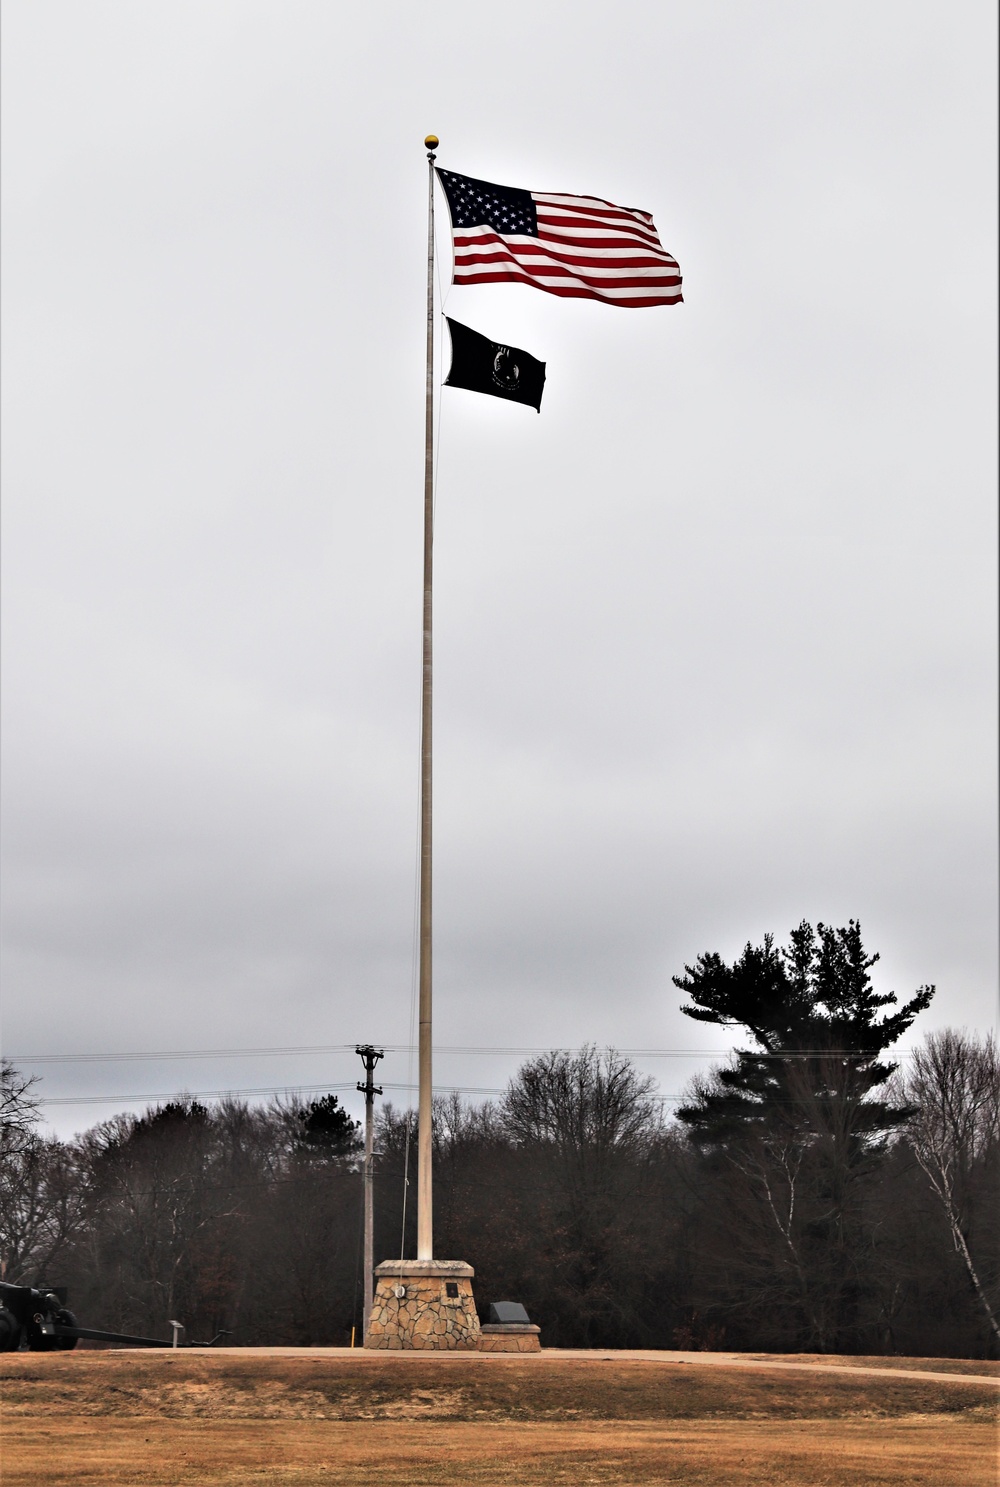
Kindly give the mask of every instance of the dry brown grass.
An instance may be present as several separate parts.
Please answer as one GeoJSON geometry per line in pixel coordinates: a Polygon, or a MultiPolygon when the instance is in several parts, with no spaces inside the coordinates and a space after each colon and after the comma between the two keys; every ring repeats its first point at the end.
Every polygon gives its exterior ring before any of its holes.
{"type": "Polygon", "coordinates": [[[4,1430],[5,1481],[13,1487],[67,1487],[99,1482],[104,1487],[175,1487],[183,1482],[215,1487],[251,1482],[264,1487],[315,1487],[336,1482],[346,1487],[397,1482],[417,1487],[464,1483],[495,1487],[553,1487],[557,1484],[688,1484],[692,1487],[911,1487],[991,1487],[995,1480],[994,1433],[986,1421],[898,1419],[873,1429],[870,1422],[702,1422],[671,1426],[655,1422],[515,1423],[443,1423],[384,1421],[368,1429],[357,1423],[308,1421],[218,1422],[68,1419],[36,1425],[23,1420],[4,1430]]]}
{"type": "Polygon", "coordinates": [[[989,1412],[999,1393],[993,1384],[885,1375],[790,1368],[733,1366],[705,1355],[688,1355],[697,1361],[671,1363],[630,1354],[542,1355],[381,1354],[345,1352],[267,1355],[249,1349],[226,1352],[109,1352],[5,1355],[0,1362],[5,1415],[91,1415],[186,1419],[353,1419],[432,1418],[454,1421],[820,1419],[989,1412]]]}
{"type": "Polygon", "coordinates": [[[263,1356],[248,1350],[238,1353],[8,1355],[0,1361],[3,1404],[3,1480],[6,1487],[98,1483],[114,1487],[227,1487],[236,1483],[309,1487],[319,1484],[473,1484],[582,1487],[586,1483],[767,1487],[984,1487],[995,1482],[995,1385],[863,1375],[753,1370],[714,1363],[675,1365],[635,1357],[559,1358],[352,1355],[263,1356]]]}
{"type": "MultiPolygon", "coordinates": [[[[796,1354],[795,1361],[821,1365],[835,1363],[840,1367],[849,1367],[871,1369],[901,1369],[923,1372],[943,1373],[994,1377],[1000,1379],[1000,1361],[976,1359],[932,1358],[902,1358],[889,1355],[852,1355],[796,1354]]],[[[770,1360],[791,1361],[786,1355],[748,1354],[747,1358],[757,1358],[770,1360]]]]}

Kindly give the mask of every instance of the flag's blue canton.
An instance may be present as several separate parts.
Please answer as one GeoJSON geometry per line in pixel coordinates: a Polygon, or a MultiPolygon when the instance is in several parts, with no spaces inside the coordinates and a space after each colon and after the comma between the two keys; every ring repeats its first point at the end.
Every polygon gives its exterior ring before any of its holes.
{"type": "Polygon", "coordinates": [[[530,192],[502,186],[440,170],[439,174],[448,199],[454,228],[464,228],[487,225],[499,233],[538,236],[536,208],[530,192]]]}

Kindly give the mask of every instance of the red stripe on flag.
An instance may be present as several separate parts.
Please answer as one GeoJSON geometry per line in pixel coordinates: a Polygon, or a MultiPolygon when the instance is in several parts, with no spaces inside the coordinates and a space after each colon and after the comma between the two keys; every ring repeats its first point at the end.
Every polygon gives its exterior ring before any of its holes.
{"type": "Polygon", "coordinates": [[[479,271],[463,273],[456,271],[454,282],[458,284],[479,284],[515,280],[550,292],[579,297],[590,297],[625,306],[638,304],[675,303],[682,299],[678,279],[651,278],[640,280],[598,280],[571,274],[555,265],[531,272],[525,266],[511,261],[503,262],[489,261],[479,271]],[[623,293],[627,290],[636,290],[634,294],[623,293]]]}
{"type": "MultiPolygon", "coordinates": [[[[634,284],[648,286],[657,285],[672,286],[680,284],[680,275],[663,272],[662,266],[657,266],[657,272],[637,274],[612,274],[598,276],[576,271],[563,263],[537,260],[531,263],[514,260],[516,267],[521,271],[536,277],[559,276],[563,275],[597,285],[611,287],[626,287],[634,284]]],[[[483,254],[469,254],[462,257],[461,268],[477,265],[499,268],[505,260],[495,255],[483,254]]],[[[476,274],[468,276],[479,281],[483,276],[476,274]]]]}
{"type": "Polygon", "coordinates": [[[510,272],[477,276],[473,281],[456,278],[455,282],[459,284],[464,282],[482,284],[516,281],[560,297],[597,299],[626,308],[637,308],[680,303],[682,298],[680,294],[651,296],[619,297],[601,294],[587,286],[553,285],[539,283],[528,275],[518,273],[516,265],[510,265],[510,272]]]}
{"type": "Polygon", "coordinates": [[[537,221],[540,233],[543,227],[551,229],[560,229],[566,232],[583,230],[587,232],[586,241],[593,241],[592,235],[596,229],[603,229],[620,239],[635,239],[651,245],[660,252],[664,252],[655,231],[644,230],[639,224],[621,224],[602,218],[584,219],[552,216],[537,213],[537,221]]]}
{"type": "Polygon", "coordinates": [[[500,252],[487,252],[480,246],[481,243],[467,248],[456,246],[456,260],[464,263],[497,261],[506,256],[514,257],[520,263],[547,262],[600,269],[618,269],[624,271],[632,271],[633,276],[645,278],[648,270],[678,274],[678,266],[671,259],[633,256],[621,257],[611,253],[604,253],[601,257],[579,253],[564,253],[554,254],[541,247],[523,247],[515,254],[511,254],[504,244],[500,252]]]}
{"type": "Polygon", "coordinates": [[[678,266],[671,256],[662,251],[655,255],[643,252],[637,246],[628,243],[600,241],[596,244],[569,242],[558,239],[521,237],[507,238],[493,232],[470,235],[456,233],[454,237],[456,256],[466,256],[471,252],[481,252],[489,248],[494,248],[517,259],[540,255],[561,261],[591,262],[595,267],[616,263],[616,251],[626,250],[635,256],[621,257],[618,261],[624,266],[642,267],[652,265],[676,270],[678,266]]]}

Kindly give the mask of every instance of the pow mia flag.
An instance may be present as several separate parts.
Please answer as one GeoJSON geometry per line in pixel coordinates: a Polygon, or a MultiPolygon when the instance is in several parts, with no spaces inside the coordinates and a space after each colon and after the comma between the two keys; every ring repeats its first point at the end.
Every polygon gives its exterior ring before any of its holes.
{"type": "Polygon", "coordinates": [[[495,342],[446,316],[450,332],[452,347],[452,362],[446,385],[467,389],[532,406],[539,412],[545,377],[545,364],[522,350],[495,342]]]}

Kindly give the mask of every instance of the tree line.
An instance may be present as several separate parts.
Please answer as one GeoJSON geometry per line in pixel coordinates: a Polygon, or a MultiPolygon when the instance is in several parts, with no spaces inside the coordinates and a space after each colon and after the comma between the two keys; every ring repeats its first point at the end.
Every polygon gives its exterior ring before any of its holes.
{"type": "MultiPolygon", "coordinates": [[[[474,1263],[478,1300],[522,1300],[549,1346],[715,1348],[983,1357],[998,1356],[1000,1125],[997,1048],[992,1038],[952,1029],[932,1033],[902,1062],[888,1052],[934,995],[924,986],[904,1005],[875,992],[859,925],[801,925],[783,946],[749,946],[731,965],[708,953],[675,979],[690,1017],[734,1029],[743,1044],[726,1063],[693,1080],[677,1112],[666,1115],[653,1083],[615,1050],[554,1051],[524,1063],[499,1099],[478,1105],[455,1096],[434,1102],[436,1252],[474,1263]]],[[[70,1142],[42,1133],[32,1082],[5,1063],[0,1151],[0,1261],[8,1282],[69,1286],[72,1307],[85,1325],[167,1337],[167,1319],[179,1318],[194,1341],[227,1329],[237,1344],[345,1344],[362,1317],[360,1131],[333,1095],[252,1105],[232,1097],[208,1106],[187,1097],[102,1122],[70,1142]]],[[[415,1132],[412,1115],[385,1103],[377,1116],[376,1256],[389,1259],[415,1253],[415,1132]]]]}

